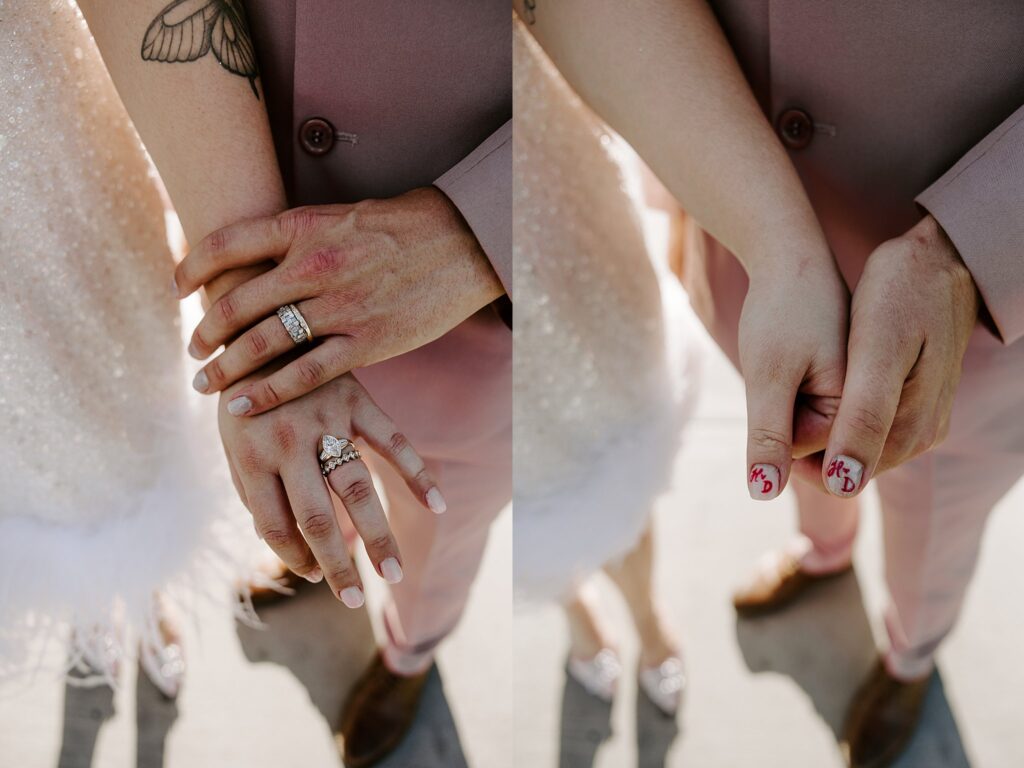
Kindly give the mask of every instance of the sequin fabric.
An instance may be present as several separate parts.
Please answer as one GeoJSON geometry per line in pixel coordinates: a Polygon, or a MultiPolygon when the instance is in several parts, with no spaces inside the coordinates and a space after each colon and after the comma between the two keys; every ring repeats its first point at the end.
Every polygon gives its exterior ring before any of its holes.
{"type": "Polygon", "coordinates": [[[651,259],[637,207],[628,192],[618,149],[621,145],[570,89],[520,22],[514,36],[514,278],[516,291],[514,388],[515,580],[520,596],[557,596],[579,577],[627,551],[646,527],[654,497],[667,486],[678,445],[687,400],[684,345],[671,321],[685,302],[675,277],[659,273],[651,259]]]}
{"type": "Polygon", "coordinates": [[[183,365],[177,303],[169,292],[173,263],[167,242],[161,198],[144,153],[77,7],[65,0],[45,2],[0,1],[0,293],[0,488],[0,517],[25,516],[56,522],[88,523],[132,511],[131,497],[151,485],[168,453],[167,429],[181,427],[183,365]]]}

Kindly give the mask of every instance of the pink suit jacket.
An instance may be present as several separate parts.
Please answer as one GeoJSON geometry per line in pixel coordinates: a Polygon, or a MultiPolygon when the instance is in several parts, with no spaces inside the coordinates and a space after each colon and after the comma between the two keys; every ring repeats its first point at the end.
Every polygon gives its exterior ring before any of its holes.
{"type": "MultiPolygon", "coordinates": [[[[819,0],[712,0],[711,4],[767,117],[778,127],[787,110],[800,110],[813,126],[806,145],[789,151],[848,283],[854,286],[871,251],[883,241],[904,233],[929,210],[948,233],[973,276],[1000,338],[1008,344],[1024,336],[1024,3],[1008,0],[890,2],[886,0],[819,0]]],[[[735,361],[735,330],[724,327],[738,315],[747,280],[735,260],[707,237],[702,316],[735,361]]]]}
{"type": "Polygon", "coordinates": [[[261,68],[261,76],[280,166],[292,205],[336,203],[394,196],[420,186],[436,185],[459,207],[511,296],[512,223],[511,218],[511,28],[509,7],[495,0],[433,0],[429,2],[357,0],[245,0],[261,68]],[[312,118],[326,119],[341,138],[322,156],[308,153],[301,136],[303,125],[312,118]]]}

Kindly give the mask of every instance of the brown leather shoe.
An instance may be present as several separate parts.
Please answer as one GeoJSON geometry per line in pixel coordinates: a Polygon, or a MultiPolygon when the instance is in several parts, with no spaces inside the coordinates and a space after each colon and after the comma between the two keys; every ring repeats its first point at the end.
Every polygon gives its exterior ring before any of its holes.
{"type": "Polygon", "coordinates": [[[429,676],[430,669],[418,675],[410,677],[396,675],[387,668],[379,653],[362,677],[356,684],[343,709],[339,737],[345,768],[364,768],[375,764],[394,750],[400,743],[412,725],[424,687],[429,676]]]}
{"type": "Polygon", "coordinates": [[[811,588],[842,576],[852,570],[852,563],[837,571],[820,574],[812,574],[803,570],[797,558],[788,554],[779,554],[776,563],[758,570],[747,584],[740,587],[733,595],[733,604],[738,614],[745,617],[757,616],[775,612],[792,602],[811,588]]]}
{"type": "Polygon", "coordinates": [[[932,675],[916,681],[904,682],[892,677],[881,659],[852,701],[844,727],[841,747],[848,766],[852,768],[886,768],[901,754],[908,744],[918,724],[932,675]]]}

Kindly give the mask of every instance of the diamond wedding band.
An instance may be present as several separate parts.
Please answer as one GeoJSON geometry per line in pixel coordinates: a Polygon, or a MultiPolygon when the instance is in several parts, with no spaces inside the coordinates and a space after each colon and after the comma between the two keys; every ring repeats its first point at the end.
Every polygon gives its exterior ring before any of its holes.
{"type": "Polygon", "coordinates": [[[294,304],[288,304],[281,307],[277,310],[277,314],[293,342],[298,345],[312,341],[313,335],[306,321],[298,309],[294,304]]]}
{"type": "Polygon", "coordinates": [[[321,437],[319,458],[322,474],[326,476],[337,467],[347,462],[360,459],[361,454],[349,438],[339,438],[326,434],[321,437]]]}

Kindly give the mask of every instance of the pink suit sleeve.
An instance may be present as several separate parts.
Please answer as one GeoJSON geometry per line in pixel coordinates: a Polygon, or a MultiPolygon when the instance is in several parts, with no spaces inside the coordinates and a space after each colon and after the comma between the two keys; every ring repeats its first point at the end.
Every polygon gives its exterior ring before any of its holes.
{"type": "Polygon", "coordinates": [[[510,298],[512,294],[512,123],[510,119],[465,158],[435,181],[434,185],[444,193],[460,211],[480,243],[510,298]]]}
{"type": "Polygon", "coordinates": [[[933,215],[949,236],[972,275],[999,335],[1006,345],[1024,336],[1024,107],[1021,107],[966,154],[949,170],[916,198],[917,202],[933,215]]]}

